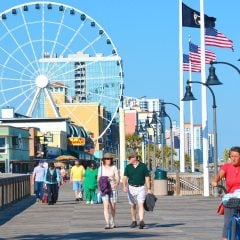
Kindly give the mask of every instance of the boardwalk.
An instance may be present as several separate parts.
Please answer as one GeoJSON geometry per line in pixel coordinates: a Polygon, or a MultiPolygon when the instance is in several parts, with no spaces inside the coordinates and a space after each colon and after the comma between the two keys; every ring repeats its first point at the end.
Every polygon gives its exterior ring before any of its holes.
{"type": "Polygon", "coordinates": [[[51,206],[33,202],[33,197],[24,200],[12,206],[0,211],[0,239],[15,239],[38,240],[42,239],[55,240],[65,239],[70,240],[78,239],[83,240],[97,239],[101,240],[106,239],[122,240],[131,239],[157,239],[168,240],[172,239],[187,240],[217,240],[221,239],[222,217],[217,216],[216,211],[216,207],[219,199],[199,197],[186,197],[164,196],[159,197],[156,206],[155,211],[151,213],[146,213],[145,220],[146,224],[146,228],[142,230],[138,229],[130,229],[128,226],[130,223],[129,209],[125,194],[121,193],[118,205],[117,216],[117,222],[118,228],[109,230],[103,230],[104,225],[102,205],[86,205],[82,202],[78,203],[74,201],[72,192],[68,182],[61,190],[58,204],[51,206]]]}

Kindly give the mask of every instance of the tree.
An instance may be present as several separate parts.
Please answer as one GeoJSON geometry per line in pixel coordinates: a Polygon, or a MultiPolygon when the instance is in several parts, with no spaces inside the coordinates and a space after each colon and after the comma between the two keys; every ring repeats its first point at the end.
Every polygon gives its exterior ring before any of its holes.
{"type": "Polygon", "coordinates": [[[224,153],[223,160],[224,162],[228,162],[229,160],[229,150],[228,149],[224,149],[224,153]]]}

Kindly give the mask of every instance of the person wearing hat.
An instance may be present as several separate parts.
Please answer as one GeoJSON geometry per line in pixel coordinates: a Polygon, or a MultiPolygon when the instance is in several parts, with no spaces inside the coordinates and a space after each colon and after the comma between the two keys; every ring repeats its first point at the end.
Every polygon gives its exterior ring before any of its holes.
{"type": "Polygon", "coordinates": [[[132,228],[136,227],[137,225],[137,207],[138,205],[139,225],[139,229],[143,229],[145,225],[144,220],[144,203],[146,196],[146,189],[147,187],[147,193],[153,193],[151,192],[150,183],[150,174],[148,169],[146,165],[138,160],[137,154],[132,150],[127,154],[127,155],[129,162],[129,163],[125,168],[124,175],[122,183],[123,183],[123,191],[127,193],[128,193],[128,200],[131,207],[131,214],[132,222],[130,226],[132,228]],[[145,187],[146,184],[146,188],[145,187]]]}
{"type": "Polygon", "coordinates": [[[39,160],[38,164],[39,165],[34,168],[32,176],[32,184],[34,187],[34,192],[36,196],[36,202],[38,202],[42,200],[43,193],[44,187],[44,182],[45,168],[43,166],[44,161],[43,160],[39,160]]]}
{"type": "Polygon", "coordinates": [[[104,210],[104,216],[106,223],[105,229],[109,229],[114,228],[116,227],[115,222],[116,207],[117,199],[117,190],[119,183],[120,179],[118,170],[116,166],[114,165],[113,161],[113,157],[111,153],[105,153],[103,157],[101,166],[99,167],[98,174],[98,182],[102,175],[103,176],[107,176],[111,186],[111,193],[109,194],[105,194],[102,198],[104,210]]]}

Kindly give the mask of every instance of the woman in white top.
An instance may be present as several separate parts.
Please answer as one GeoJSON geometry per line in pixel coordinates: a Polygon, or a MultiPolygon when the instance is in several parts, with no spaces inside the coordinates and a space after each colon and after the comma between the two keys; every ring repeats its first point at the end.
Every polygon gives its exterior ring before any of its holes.
{"type": "Polygon", "coordinates": [[[104,209],[104,215],[106,223],[105,229],[109,229],[114,228],[116,227],[115,222],[116,205],[117,199],[117,190],[119,183],[119,174],[117,168],[113,163],[113,157],[111,153],[105,153],[103,159],[102,166],[99,168],[98,173],[98,181],[101,176],[107,176],[110,182],[112,191],[110,195],[107,194],[103,196],[102,197],[104,209]]]}

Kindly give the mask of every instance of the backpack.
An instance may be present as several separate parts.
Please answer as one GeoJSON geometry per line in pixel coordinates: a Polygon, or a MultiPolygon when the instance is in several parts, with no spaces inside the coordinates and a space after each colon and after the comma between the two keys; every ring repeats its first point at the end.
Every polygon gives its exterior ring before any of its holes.
{"type": "Polygon", "coordinates": [[[102,195],[103,196],[107,194],[109,194],[107,195],[111,194],[112,191],[111,186],[109,180],[110,179],[106,176],[101,176],[99,179],[98,186],[99,184],[99,189],[102,195]]]}

